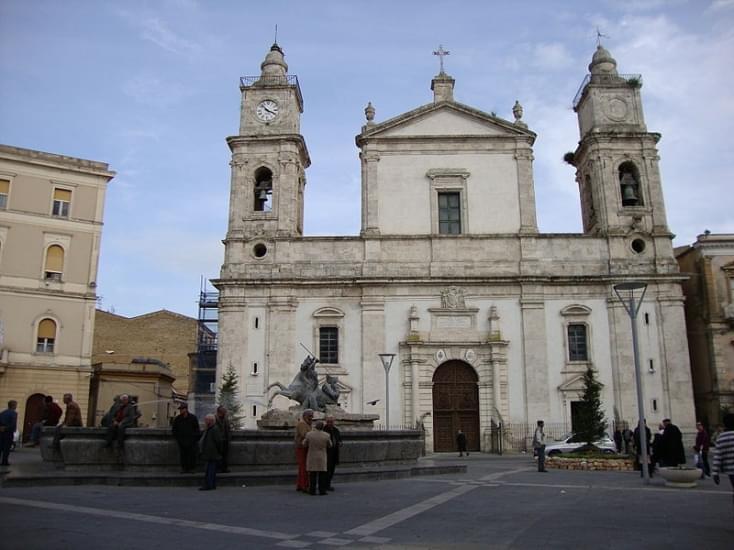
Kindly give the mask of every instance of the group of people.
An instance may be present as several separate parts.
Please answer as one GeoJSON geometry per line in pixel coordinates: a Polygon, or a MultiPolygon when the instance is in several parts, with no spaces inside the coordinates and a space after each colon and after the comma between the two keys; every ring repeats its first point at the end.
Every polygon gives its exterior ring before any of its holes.
{"type": "Polygon", "coordinates": [[[335,469],[339,462],[339,449],[342,443],[340,431],[335,425],[335,420],[333,416],[326,416],[324,421],[313,422],[314,413],[313,409],[304,409],[296,426],[294,441],[298,471],[296,486],[296,490],[313,495],[318,494],[325,495],[334,490],[332,482],[335,469]]]}
{"type": "Polygon", "coordinates": [[[218,407],[215,414],[209,414],[204,417],[204,431],[201,430],[197,417],[189,412],[187,403],[180,403],[179,408],[179,413],[174,419],[172,425],[172,434],[178,445],[182,473],[193,473],[200,455],[205,464],[205,475],[203,484],[199,490],[206,491],[216,489],[216,473],[229,473],[228,462],[229,447],[231,440],[231,428],[226,409],[223,405],[218,407]]]}

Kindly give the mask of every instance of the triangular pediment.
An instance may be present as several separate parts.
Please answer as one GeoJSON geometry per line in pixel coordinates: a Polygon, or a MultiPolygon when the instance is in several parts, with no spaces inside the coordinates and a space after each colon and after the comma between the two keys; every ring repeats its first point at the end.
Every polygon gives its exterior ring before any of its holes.
{"type": "Polygon", "coordinates": [[[563,383],[558,386],[558,389],[562,392],[583,392],[585,388],[584,375],[580,374],[563,383]]]}
{"type": "Polygon", "coordinates": [[[516,137],[521,136],[534,138],[535,134],[527,129],[492,115],[455,102],[444,102],[436,104],[429,104],[374,126],[366,128],[360,137],[365,138],[391,138],[437,136],[459,136],[516,137]]]}

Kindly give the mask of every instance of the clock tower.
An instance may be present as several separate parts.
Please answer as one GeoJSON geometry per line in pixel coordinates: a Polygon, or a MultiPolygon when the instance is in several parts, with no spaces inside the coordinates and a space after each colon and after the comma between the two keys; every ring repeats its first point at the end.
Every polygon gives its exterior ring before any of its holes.
{"type": "Polygon", "coordinates": [[[641,75],[618,74],[616,61],[606,49],[599,44],[589,66],[590,73],[586,76],[574,101],[574,109],[577,113],[581,139],[572,159],[580,192],[584,234],[620,237],[627,241],[632,252],[639,254],[658,237],[670,240],[672,236],[667,226],[658,162],[657,144],[661,134],[648,132],[644,121],[640,90],[642,84],[641,75]]]}
{"type": "Polygon", "coordinates": [[[239,134],[226,139],[232,152],[231,169],[231,191],[228,233],[225,242],[225,263],[239,263],[248,252],[256,258],[263,258],[275,239],[303,235],[303,195],[305,184],[305,169],[311,164],[304,139],[300,133],[300,116],[303,111],[303,101],[297,77],[289,74],[282,49],[276,42],[270,49],[261,65],[261,75],[242,77],[240,81],[241,103],[239,134]]]}

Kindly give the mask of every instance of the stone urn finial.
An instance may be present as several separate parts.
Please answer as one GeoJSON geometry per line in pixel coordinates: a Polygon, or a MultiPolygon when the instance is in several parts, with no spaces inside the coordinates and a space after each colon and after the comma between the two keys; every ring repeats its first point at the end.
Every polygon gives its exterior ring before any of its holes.
{"type": "Polygon", "coordinates": [[[524,112],[522,105],[516,100],[512,110],[512,112],[515,118],[514,124],[523,127],[528,126],[521,120],[524,112]]]}
{"type": "Polygon", "coordinates": [[[371,103],[372,102],[368,102],[368,105],[366,106],[364,110],[367,123],[368,126],[374,125],[375,109],[371,103]]]}

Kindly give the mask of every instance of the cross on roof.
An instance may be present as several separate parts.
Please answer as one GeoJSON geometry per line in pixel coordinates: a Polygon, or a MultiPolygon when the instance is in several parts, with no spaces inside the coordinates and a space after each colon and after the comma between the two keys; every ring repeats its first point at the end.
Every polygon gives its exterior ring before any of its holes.
{"type": "Polygon", "coordinates": [[[597,45],[600,46],[601,46],[601,39],[602,37],[607,38],[609,38],[609,36],[601,33],[602,32],[598,29],[600,28],[598,26],[596,30],[597,38],[597,45]]]}
{"type": "Polygon", "coordinates": [[[444,70],[443,59],[444,56],[450,55],[450,51],[443,50],[442,44],[441,46],[440,44],[438,50],[434,51],[433,55],[439,56],[440,62],[440,74],[444,74],[444,70]]]}

